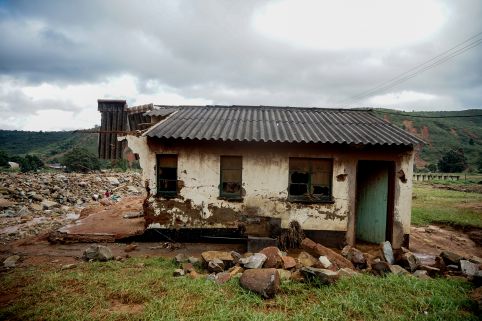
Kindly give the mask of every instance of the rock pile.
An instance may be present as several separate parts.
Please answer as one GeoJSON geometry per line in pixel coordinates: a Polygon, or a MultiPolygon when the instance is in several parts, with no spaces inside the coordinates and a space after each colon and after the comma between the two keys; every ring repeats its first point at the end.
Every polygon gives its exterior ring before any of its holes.
{"type": "Polygon", "coordinates": [[[210,274],[206,275],[201,274],[195,270],[192,264],[186,266],[185,262],[192,260],[178,255],[175,260],[182,266],[174,272],[174,276],[188,275],[194,278],[204,277],[217,283],[222,284],[235,277],[239,277],[239,282],[242,287],[258,294],[264,298],[273,298],[280,289],[280,282],[291,281],[299,281],[308,283],[318,286],[325,286],[333,284],[343,277],[351,277],[364,273],[383,276],[389,273],[400,275],[412,275],[416,277],[426,279],[437,276],[465,276],[479,287],[482,274],[480,269],[482,261],[477,258],[465,259],[451,252],[444,252],[438,257],[434,257],[427,261],[427,255],[418,255],[403,248],[397,252],[392,249],[390,242],[385,242],[380,245],[379,255],[364,253],[354,247],[346,246],[340,254],[305,237],[301,245],[304,251],[300,252],[296,258],[288,255],[275,247],[267,247],[256,253],[246,253],[242,255],[236,252],[208,251],[202,253],[202,267],[210,274]]]}
{"type": "Polygon", "coordinates": [[[56,229],[79,218],[82,210],[87,206],[100,203],[107,206],[127,195],[141,195],[143,191],[140,174],[135,172],[120,173],[110,172],[103,172],[84,174],[76,173],[47,172],[43,173],[0,173],[0,243],[4,244],[10,241],[36,235],[56,229]]]}

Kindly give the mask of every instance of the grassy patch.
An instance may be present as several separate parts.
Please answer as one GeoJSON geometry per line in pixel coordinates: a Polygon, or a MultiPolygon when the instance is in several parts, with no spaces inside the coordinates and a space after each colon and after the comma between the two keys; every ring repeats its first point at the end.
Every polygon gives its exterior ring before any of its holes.
{"type": "Polygon", "coordinates": [[[469,284],[461,281],[438,279],[426,280],[394,275],[384,278],[363,275],[352,279],[344,279],[330,287],[315,288],[299,283],[284,283],[280,294],[274,299],[266,301],[240,287],[236,278],[221,286],[202,279],[193,280],[187,277],[175,278],[171,276],[175,266],[171,261],[151,258],[147,259],[130,259],[126,262],[84,263],[71,270],[63,271],[35,268],[17,269],[1,277],[1,291],[5,293],[18,292],[18,296],[6,306],[0,307],[0,319],[21,320],[252,320],[345,320],[349,319],[366,320],[476,320],[474,303],[468,299],[469,284]],[[137,267],[141,261],[146,267],[137,267]]]}
{"type": "Polygon", "coordinates": [[[429,184],[414,184],[413,192],[415,196],[412,207],[412,224],[416,225],[439,224],[444,224],[463,227],[473,227],[482,228],[482,194],[465,192],[434,188],[429,184]]]}

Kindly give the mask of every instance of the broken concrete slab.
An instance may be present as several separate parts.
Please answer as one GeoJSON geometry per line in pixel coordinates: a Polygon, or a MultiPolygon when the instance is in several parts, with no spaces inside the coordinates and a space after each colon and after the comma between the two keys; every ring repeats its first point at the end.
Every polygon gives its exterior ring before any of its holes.
{"type": "Polygon", "coordinates": [[[280,288],[280,277],[278,271],[273,268],[268,269],[251,269],[244,271],[240,278],[240,285],[244,288],[254,292],[260,295],[264,298],[271,298],[276,295],[280,288]]]}

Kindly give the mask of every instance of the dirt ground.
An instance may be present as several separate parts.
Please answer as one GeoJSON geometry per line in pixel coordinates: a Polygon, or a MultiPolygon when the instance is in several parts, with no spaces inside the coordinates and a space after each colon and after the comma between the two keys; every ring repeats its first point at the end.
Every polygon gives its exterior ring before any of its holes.
{"type": "MultiPolygon", "coordinates": [[[[235,250],[244,254],[246,248],[245,244],[184,243],[146,242],[136,242],[137,247],[134,251],[126,252],[126,243],[112,242],[128,236],[142,234],[144,227],[144,218],[125,219],[124,215],[128,213],[135,213],[142,210],[142,197],[128,197],[120,202],[107,206],[99,206],[86,209],[82,212],[81,219],[60,229],[56,236],[67,244],[58,243],[52,245],[47,239],[47,235],[16,241],[0,246],[0,259],[2,260],[11,255],[19,255],[22,259],[17,265],[21,266],[49,264],[59,266],[79,261],[83,252],[91,243],[81,242],[91,238],[101,241],[110,241],[107,245],[111,248],[114,256],[149,257],[173,257],[179,253],[199,257],[202,252],[208,250],[235,250]]],[[[431,225],[426,227],[411,227],[410,250],[414,252],[430,255],[439,255],[441,251],[448,250],[468,258],[475,256],[482,257],[482,248],[469,238],[468,234],[462,231],[447,227],[440,227],[431,225]]],[[[377,246],[370,246],[374,248],[360,248],[364,251],[369,252],[377,250],[377,246]]]]}

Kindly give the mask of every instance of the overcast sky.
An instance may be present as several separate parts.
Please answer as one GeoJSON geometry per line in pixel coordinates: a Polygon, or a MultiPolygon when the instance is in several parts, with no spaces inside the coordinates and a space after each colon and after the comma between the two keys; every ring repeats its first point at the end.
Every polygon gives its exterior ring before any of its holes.
{"type": "Polygon", "coordinates": [[[482,107],[482,44],[397,86],[357,100],[352,98],[432,58],[482,31],[482,1],[382,0],[325,1],[317,0],[247,1],[119,1],[8,1],[0,0],[0,129],[59,130],[90,128],[100,123],[100,115],[97,111],[97,98],[125,98],[130,106],[149,103],[162,104],[225,104],[338,107],[385,107],[403,110],[456,110],[482,107]]]}

